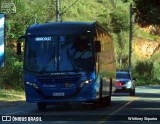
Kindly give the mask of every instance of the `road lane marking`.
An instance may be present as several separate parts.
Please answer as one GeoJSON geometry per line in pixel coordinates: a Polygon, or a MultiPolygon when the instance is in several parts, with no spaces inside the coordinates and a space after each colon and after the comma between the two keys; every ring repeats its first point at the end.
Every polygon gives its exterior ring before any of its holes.
{"type": "Polygon", "coordinates": [[[130,101],[125,104],[116,110],[110,113],[110,116],[114,115],[120,111],[127,106],[133,102],[135,100],[131,100],[133,101],[130,101]]]}
{"type": "MultiPolygon", "coordinates": [[[[136,97],[132,98],[134,97],[130,97],[133,99],[122,106],[117,109],[116,108],[118,107],[115,107],[116,110],[112,112],[106,117],[101,119],[101,123],[103,121],[104,122],[108,120],[114,115],[123,109],[134,101],[140,98],[136,97]]],[[[130,100],[130,99],[129,98],[129,100],[130,100]]]]}
{"type": "Polygon", "coordinates": [[[141,110],[155,110],[153,111],[157,110],[155,111],[160,111],[160,108],[131,108],[129,109],[141,110]]]}

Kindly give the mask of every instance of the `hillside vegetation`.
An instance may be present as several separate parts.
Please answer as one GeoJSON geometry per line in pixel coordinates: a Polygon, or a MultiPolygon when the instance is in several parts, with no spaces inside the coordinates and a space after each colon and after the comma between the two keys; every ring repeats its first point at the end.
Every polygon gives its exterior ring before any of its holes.
{"type": "MultiPolygon", "coordinates": [[[[61,21],[84,21],[89,22],[98,21],[112,34],[115,46],[115,53],[117,64],[117,69],[128,69],[128,57],[129,49],[128,51],[129,41],[129,6],[132,0],[128,0],[128,2],[124,3],[124,0],[78,0],[76,3],[75,0],[61,0],[61,5],[60,9],[61,15],[61,21]]],[[[15,14],[11,13],[6,13],[6,21],[7,19],[6,26],[7,26],[6,31],[6,61],[5,68],[1,68],[0,73],[1,77],[0,78],[0,88],[15,89],[24,89],[23,84],[22,71],[23,69],[22,56],[17,56],[16,54],[15,45],[17,40],[19,36],[23,35],[28,26],[35,23],[40,23],[51,22],[56,20],[56,14],[55,7],[56,9],[55,1],[51,0],[16,0],[16,9],[17,9],[15,14]]],[[[135,53],[133,49],[133,70],[134,74],[137,78],[137,82],[138,81],[142,83],[147,80],[150,83],[155,81],[156,83],[160,80],[159,73],[157,69],[160,67],[159,52],[157,52],[153,55],[148,58],[141,60],[141,56],[138,56],[136,52],[135,53]],[[147,68],[150,67],[150,69],[146,70],[143,68],[147,68]]],[[[158,42],[158,36],[149,33],[141,30],[136,24],[133,24],[133,44],[140,39],[149,41],[151,38],[153,42],[158,42]]]]}

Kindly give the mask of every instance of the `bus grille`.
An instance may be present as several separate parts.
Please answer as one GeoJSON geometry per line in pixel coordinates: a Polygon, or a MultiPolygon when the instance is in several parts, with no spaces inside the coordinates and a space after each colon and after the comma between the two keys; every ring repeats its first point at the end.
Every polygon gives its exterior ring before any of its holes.
{"type": "Polygon", "coordinates": [[[67,83],[72,82],[78,82],[76,81],[80,80],[81,74],[77,74],[75,75],[58,75],[54,76],[56,75],[52,76],[51,75],[49,76],[45,75],[44,77],[44,75],[40,76],[37,76],[37,78],[38,82],[43,83],[60,83],[69,82],[67,83]]]}

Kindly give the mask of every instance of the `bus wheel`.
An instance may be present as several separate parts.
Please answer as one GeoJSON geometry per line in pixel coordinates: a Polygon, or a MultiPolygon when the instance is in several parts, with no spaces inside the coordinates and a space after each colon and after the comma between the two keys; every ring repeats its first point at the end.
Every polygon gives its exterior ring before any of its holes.
{"type": "Polygon", "coordinates": [[[42,103],[37,103],[38,110],[40,111],[44,111],[46,108],[46,104],[42,103]]]}
{"type": "MultiPolygon", "coordinates": [[[[102,88],[100,90],[101,92],[100,101],[100,105],[101,107],[105,107],[111,104],[111,100],[112,90],[112,78],[110,78],[109,92],[109,95],[104,97],[102,97],[102,88]]],[[[101,83],[101,88],[102,86],[102,85],[101,83]]]]}
{"type": "Polygon", "coordinates": [[[109,105],[111,104],[111,96],[108,96],[106,99],[106,104],[109,105]]]}
{"type": "Polygon", "coordinates": [[[110,82],[109,91],[109,95],[106,99],[107,103],[107,105],[110,105],[111,104],[111,100],[112,90],[112,85],[113,81],[111,77],[110,78],[110,82]]]}

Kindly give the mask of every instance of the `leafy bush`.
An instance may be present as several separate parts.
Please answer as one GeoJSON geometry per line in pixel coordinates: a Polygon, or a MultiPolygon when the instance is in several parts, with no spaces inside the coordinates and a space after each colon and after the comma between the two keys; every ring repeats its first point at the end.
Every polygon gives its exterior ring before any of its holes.
{"type": "Polygon", "coordinates": [[[0,89],[21,89],[25,88],[23,86],[22,71],[22,66],[23,68],[22,62],[20,62],[19,58],[18,58],[13,50],[8,48],[7,46],[6,51],[6,55],[5,60],[6,58],[5,67],[0,69],[0,89]]]}
{"type": "Polygon", "coordinates": [[[154,62],[143,61],[145,62],[142,61],[141,63],[140,61],[138,62],[137,63],[135,67],[135,70],[139,75],[144,77],[150,79],[152,78],[153,66],[154,68],[153,63],[154,62]]]}
{"type": "Polygon", "coordinates": [[[153,77],[154,79],[160,82],[160,62],[156,61],[158,62],[154,62],[154,64],[153,77]]]}

